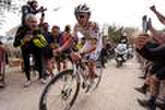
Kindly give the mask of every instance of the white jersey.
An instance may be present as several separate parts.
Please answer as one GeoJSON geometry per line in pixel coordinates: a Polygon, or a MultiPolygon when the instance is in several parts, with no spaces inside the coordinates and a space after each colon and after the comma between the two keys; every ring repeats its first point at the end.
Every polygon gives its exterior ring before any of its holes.
{"type": "Polygon", "coordinates": [[[74,37],[78,37],[77,34],[79,31],[86,39],[85,45],[83,47],[80,51],[82,52],[87,50],[88,49],[92,47],[92,44],[91,39],[93,38],[97,39],[96,47],[95,51],[94,51],[87,55],[93,58],[91,59],[97,59],[99,55],[97,54],[100,53],[101,49],[103,48],[102,37],[100,34],[99,29],[97,24],[95,23],[90,22],[88,26],[85,28],[83,28],[83,27],[79,25],[75,25],[74,30],[74,37]]]}

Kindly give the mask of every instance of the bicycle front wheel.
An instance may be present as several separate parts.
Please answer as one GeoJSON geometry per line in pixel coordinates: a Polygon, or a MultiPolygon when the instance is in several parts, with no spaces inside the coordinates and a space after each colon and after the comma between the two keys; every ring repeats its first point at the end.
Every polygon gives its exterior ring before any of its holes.
{"type": "Polygon", "coordinates": [[[66,70],[56,75],[47,85],[44,89],[40,99],[39,108],[39,110],[70,110],[74,103],[78,95],[79,90],[80,88],[80,84],[76,77],[77,77],[77,75],[73,75],[73,70],[66,70]]]}

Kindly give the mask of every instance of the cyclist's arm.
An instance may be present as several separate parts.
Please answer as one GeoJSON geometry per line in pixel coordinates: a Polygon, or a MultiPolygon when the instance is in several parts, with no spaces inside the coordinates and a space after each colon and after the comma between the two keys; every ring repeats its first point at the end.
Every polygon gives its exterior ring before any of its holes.
{"type": "Polygon", "coordinates": [[[87,49],[87,50],[82,52],[81,54],[87,54],[93,52],[96,48],[96,46],[91,47],[93,48],[87,49]]]}
{"type": "Polygon", "coordinates": [[[93,41],[92,46],[93,47],[85,49],[82,53],[81,51],[81,54],[87,54],[93,52],[96,48],[96,42],[94,42],[93,41]]]}

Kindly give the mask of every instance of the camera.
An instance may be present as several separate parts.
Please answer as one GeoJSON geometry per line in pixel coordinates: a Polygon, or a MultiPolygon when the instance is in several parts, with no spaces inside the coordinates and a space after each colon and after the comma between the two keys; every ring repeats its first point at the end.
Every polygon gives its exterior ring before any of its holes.
{"type": "Polygon", "coordinates": [[[44,8],[42,5],[40,8],[40,10],[42,13],[46,11],[47,9],[48,8],[44,8]]]}

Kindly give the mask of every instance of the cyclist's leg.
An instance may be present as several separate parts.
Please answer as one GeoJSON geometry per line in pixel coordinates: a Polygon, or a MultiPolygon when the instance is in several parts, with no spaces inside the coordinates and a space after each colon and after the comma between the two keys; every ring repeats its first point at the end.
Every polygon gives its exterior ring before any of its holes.
{"type": "Polygon", "coordinates": [[[89,77],[92,79],[96,77],[95,70],[96,72],[96,62],[93,60],[89,60],[88,64],[89,72],[89,77]]]}

